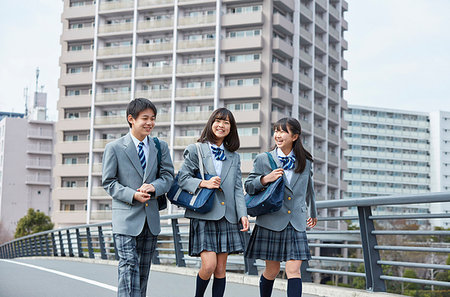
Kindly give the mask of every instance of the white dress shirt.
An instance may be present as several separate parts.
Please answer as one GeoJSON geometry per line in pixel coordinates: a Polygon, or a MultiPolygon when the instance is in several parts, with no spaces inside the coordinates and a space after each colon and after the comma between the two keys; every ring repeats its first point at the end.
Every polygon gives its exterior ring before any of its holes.
{"type": "MultiPolygon", "coordinates": [[[[210,151],[211,151],[212,158],[215,169],[217,176],[221,176],[222,167],[223,163],[223,161],[220,161],[215,159],[215,156],[211,147],[212,146],[217,148],[218,146],[214,144],[212,144],[208,142],[210,151]]],[[[223,142],[219,148],[224,150],[225,149],[223,144],[223,142]]]]}
{"type": "MultiPolygon", "coordinates": [[[[148,137],[145,137],[143,141],[142,142],[144,143],[143,148],[145,158],[146,162],[146,166],[145,171],[146,171],[149,165],[148,160],[149,152],[149,148],[148,137]]],[[[141,141],[136,138],[131,132],[130,134],[131,136],[138,154],[139,157],[139,147],[138,149],[139,144],[141,141]]]]}
{"type": "MultiPolygon", "coordinates": [[[[286,170],[284,170],[284,173],[289,183],[290,183],[294,172],[295,166],[294,169],[286,170]]],[[[291,151],[287,156],[283,153],[281,149],[277,148],[277,156],[284,157],[294,156],[293,151],[292,149],[291,151]]]]}

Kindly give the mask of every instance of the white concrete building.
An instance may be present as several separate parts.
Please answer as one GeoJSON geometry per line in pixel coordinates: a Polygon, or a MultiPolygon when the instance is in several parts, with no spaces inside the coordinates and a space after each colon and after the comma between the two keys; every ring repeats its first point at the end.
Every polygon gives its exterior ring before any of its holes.
{"type": "Polygon", "coordinates": [[[53,154],[54,122],[29,120],[23,118],[13,118],[5,117],[0,123],[0,220],[2,229],[0,232],[7,238],[12,238],[14,234],[18,220],[26,214],[29,208],[33,208],[50,216],[51,210],[51,201],[53,154]]]}
{"type": "MultiPolygon", "coordinates": [[[[344,137],[350,148],[343,153],[348,163],[348,171],[344,173],[344,179],[348,184],[348,188],[343,198],[354,198],[378,196],[416,194],[430,192],[430,135],[429,131],[430,125],[427,113],[371,107],[349,105],[349,109],[345,112],[344,117],[348,122],[348,128],[344,133],[344,137]]],[[[401,206],[389,207],[381,206],[375,211],[380,214],[397,213],[426,213],[429,206],[422,205],[405,207],[401,206]]]]}
{"type": "MultiPolygon", "coordinates": [[[[432,192],[450,191],[450,112],[438,111],[430,112],[430,132],[431,154],[431,160],[430,164],[431,168],[431,182],[430,187],[432,192]]],[[[450,203],[442,203],[440,204],[433,204],[431,208],[431,212],[442,213],[450,213],[450,203]]],[[[450,219],[443,219],[439,220],[433,220],[433,224],[447,228],[450,228],[450,219]]]]}
{"type": "Polygon", "coordinates": [[[88,215],[87,208],[92,209],[89,221],[94,222],[110,219],[111,200],[101,186],[101,161],[105,144],[129,132],[125,117],[125,107],[130,100],[137,97],[146,97],[154,102],[158,110],[157,124],[153,134],[168,142],[176,170],[183,161],[182,152],[188,144],[195,142],[212,110],[223,105],[232,110],[237,120],[241,142],[242,171],[245,176],[251,170],[253,159],[257,153],[267,150],[272,142],[272,123],[285,116],[292,116],[299,119],[303,128],[303,140],[315,158],[314,175],[318,200],[341,198],[346,186],[341,177],[345,164],[341,157],[346,145],[341,136],[346,125],[341,116],[347,105],[342,92],[348,88],[343,75],[348,63],[342,56],[348,45],[343,35],[348,26],[343,14],[349,9],[346,0],[162,0],[64,0],[64,10],[62,16],[60,96],[58,103],[59,117],[56,129],[57,137],[53,200],[55,211],[52,219],[60,226],[86,223],[88,215]]]}

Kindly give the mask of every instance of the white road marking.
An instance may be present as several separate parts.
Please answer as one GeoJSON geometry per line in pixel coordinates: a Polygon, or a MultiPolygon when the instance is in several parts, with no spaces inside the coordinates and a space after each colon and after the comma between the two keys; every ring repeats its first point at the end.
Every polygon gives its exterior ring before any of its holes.
{"type": "Polygon", "coordinates": [[[117,287],[116,287],[99,282],[81,277],[62,272],[55,270],[42,267],[25,263],[15,261],[0,259],[0,261],[11,263],[28,267],[44,271],[62,276],[69,278],[87,283],[93,285],[110,290],[116,292],[117,292],[117,287]]]}

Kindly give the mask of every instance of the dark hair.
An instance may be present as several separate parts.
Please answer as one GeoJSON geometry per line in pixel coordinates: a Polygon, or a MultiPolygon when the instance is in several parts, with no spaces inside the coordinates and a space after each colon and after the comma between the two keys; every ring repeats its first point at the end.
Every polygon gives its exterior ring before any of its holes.
{"type": "Polygon", "coordinates": [[[127,107],[126,116],[127,122],[131,129],[132,125],[128,120],[128,116],[131,115],[136,120],[139,115],[139,113],[147,109],[151,109],[154,113],[156,118],[157,112],[157,110],[154,104],[149,100],[145,98],[137,98],[131,101],[130,101],[127,107]]]}
{"type": "Polygon", "coordinates": [[[207,122],[202,132],[200,138],[196,141],[201,142],[205,142],[207,141],[211,143],[216,143],[217,139],[215,135],[212,130],[212,126],[216,119],[224,120],[228,120],[230,123],[230,131],[228,135],[224,139],[223,143],[225,147],[228,151],[233,152],[240,148],[240,142],[237,130],[236,122],[233,115],[229,109],[223,108],[218,108],[212,113],[207,122]]]}
{"type": "MultiPolygon", "coordinates": [[[[283,118],[277,121],[274,125],[274,130],[282,130],[288,133],[292,131],[292,134],[297,134],[298,136],[297,140],[295,140],[293,144],[293,148],[294,154],[296,158],[296,162],[295,173],[301,173],[305,169],[306,163],[306,158],[312,162],[313,162],[313,157],[303,146],[300,138],[301,134],[301,126],[298,120],[294,118],[291,117],[287,118],[283,118]]],[[[276,146],[276,144],[274,148],[278,146],[276,146]]]]}

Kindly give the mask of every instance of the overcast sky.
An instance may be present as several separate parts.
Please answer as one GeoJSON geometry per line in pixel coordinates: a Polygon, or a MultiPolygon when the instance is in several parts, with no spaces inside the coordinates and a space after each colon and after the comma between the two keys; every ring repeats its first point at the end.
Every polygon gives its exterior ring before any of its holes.
{"type": "MultiPolygon", "coordinates": [[[[450,0],[348,0],[350,10],[345,14],[350,28],[345,34],[350,49],[344,54],[349,63],[349,70],[344,73],[349,88],[344,95],[350,104],[364,105],[417,111],[450,110],[450,0]]],[[[60,21],[63,5],[63,0],[33,0],[11,1],[1,0],[0,5],[0,111],[24,112],[24,88],[28,86],[30,98],[35,90],[35,68],[40,67],[39,86],[44,85],[44,89],[48,94],[49,116],[56,120],[56,103],[59,92],[57,86],[59,74],[60,36],[62,30],[60,21]]]]}

